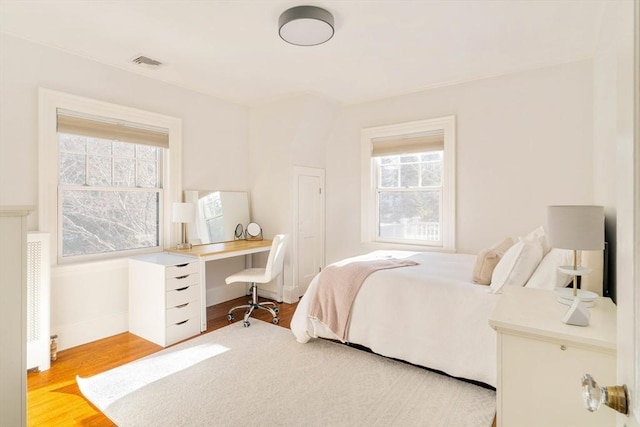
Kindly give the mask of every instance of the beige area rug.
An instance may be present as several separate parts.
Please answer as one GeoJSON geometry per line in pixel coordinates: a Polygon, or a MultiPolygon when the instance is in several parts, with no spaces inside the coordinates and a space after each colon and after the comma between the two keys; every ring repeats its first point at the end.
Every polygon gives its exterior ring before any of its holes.
{"type": "Polygon", "coordinates": [[[297,343],[290,330],[253,319],[250,328],[245,328],[238,322],[109,371],[87,378],[76,378],[83,395],[119,426],[358,426],[448,426],[489,427],[493,421],[496,405],[495,392],[416,367],[329,341],[313,340],[306,344],[297,343]]]}

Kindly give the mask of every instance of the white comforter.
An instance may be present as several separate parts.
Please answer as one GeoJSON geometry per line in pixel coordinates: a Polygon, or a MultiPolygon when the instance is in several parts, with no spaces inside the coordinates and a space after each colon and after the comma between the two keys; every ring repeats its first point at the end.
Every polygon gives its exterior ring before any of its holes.
{"type": "MultiPolygon", "coordinates": [[[[377,353],[441,371],[453,376],[482,382],[495,387],[497,382],[496,369],[496,332],[488,325],[488,318],[501,295],[488,292],[488,286],[477,285],[471,281],[475,255],[389,251],[377,251],[369,254],[340,261],[346,262],[391,256],[396,257],[410,257],[421,264],[416,266],[377,271],[365,280],[353,304],[348,334],[348,342],[365,346],[377,353]]],[[[316,288],[317,276],[299,303],[291,323],[291,329],[299,342],[304,343],[315,337],[338,339],[335,335],[321,324],[308,317],[309,305],[316,288]]]]}

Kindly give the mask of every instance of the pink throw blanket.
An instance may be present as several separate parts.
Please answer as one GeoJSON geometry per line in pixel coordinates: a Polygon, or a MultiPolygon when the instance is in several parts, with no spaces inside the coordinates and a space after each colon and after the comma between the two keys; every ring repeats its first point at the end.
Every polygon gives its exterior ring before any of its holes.
{"type": "Polygon", "coordinates": [[[310,302],[309,317],[316,319],[327,327],[343,341],[346,341],[347,329],[353,302],[364,280],[375,271],[400,267],[418,265],[416,261],[405,259],[379,259],[381,260],[358,261],[342,265],[330,265],[319,274],[315,297],[310,302]]]}

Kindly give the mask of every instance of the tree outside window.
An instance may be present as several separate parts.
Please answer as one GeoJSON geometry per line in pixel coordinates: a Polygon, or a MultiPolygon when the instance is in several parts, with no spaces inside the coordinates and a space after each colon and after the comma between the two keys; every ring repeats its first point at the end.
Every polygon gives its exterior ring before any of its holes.
{"type": "Polygon", "coordinates": [[[58,191],[59,209],[61,213],[62,256],[66,258],[158,247],[161,240],[160,210],[162,205],[162,148],[153,146],[63,133],[58,133],[59,158],[58,191]]]}

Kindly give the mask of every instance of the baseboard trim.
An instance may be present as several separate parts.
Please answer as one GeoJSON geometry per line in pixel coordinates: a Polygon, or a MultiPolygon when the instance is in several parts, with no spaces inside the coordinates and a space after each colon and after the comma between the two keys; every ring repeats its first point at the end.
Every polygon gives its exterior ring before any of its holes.
{"type": "Polygon", "coordinates": [[[121,312],[107,315],[77,323],[57,325],[51,325],[51,334],[58,334],[58,351],[67,349],[122,333],[128,332],[128,312],[121,312]]]}
{"type": "Polygon", "coordinates": [[[213,288],[207,288],[206,295],[206,305],[207,307],[224,302],[246,295],[244,283],[238,282],[240,283],[221,286],[211,287],[213,288]]]}
{"type": "Polygon", "coordinates": [[[303,292],[301,292],[301,288],[296,286],[297,287],[288,287],[290,288],[285,287],[283,290],[283,300],[284,302],[289,304],[293,304],[298,302],[303,292]]]}

